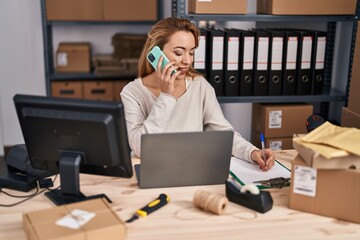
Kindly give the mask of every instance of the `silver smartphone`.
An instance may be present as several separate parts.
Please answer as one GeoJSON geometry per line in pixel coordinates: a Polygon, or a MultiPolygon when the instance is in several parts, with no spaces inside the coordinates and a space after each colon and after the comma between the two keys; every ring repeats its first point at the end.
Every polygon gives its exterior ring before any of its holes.
{"type": "MultiPolygon", "coordinates": [[[[163,56],[163,59],[161,68],[163,69],[166,64],[169,63],[169,59],[166,56],[158,46],[154,46],[147,56],[147,59],[155,70],[157,70],[157,66],[159,61],[160,56],[163,56]]],[[[175,71],[177,70],[173,70],[171,74],[171,75],[177,72],[175,71]]]]}

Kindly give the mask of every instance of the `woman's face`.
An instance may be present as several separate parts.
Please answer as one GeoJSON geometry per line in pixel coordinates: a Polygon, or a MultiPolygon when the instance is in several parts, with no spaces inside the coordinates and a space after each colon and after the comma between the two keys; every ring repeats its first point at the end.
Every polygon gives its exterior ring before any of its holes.
{"type": "Polygon", "coordinates": [[[181,74],[176,79],[183,79],[188,71],[194,60],[195,40],[194,35],[190,32],[183,31],[179,31],[171,35],[168,42],[164,46],[163,51],[164,53],[170,61],[175,61],[174,66],[178,67],[177,71],[181,71],[181,74]]]}

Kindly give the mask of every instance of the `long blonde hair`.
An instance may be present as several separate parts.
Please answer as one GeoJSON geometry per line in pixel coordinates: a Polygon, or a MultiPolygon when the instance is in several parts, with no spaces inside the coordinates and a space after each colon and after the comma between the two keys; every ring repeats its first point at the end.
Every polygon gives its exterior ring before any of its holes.
{"type": "MultiPolygon", "coordinates": [[[[170,37],[175,33],[179,31],[184,31],[192,33],[194,37],[195,41],[195,48],[198,48],[199,29],[187,19],[183,19],[171,17],[169,18],[163,19],[156,23],[153,27],[148,34],[148,36],[140,57],[138,65],[138,77],[144,77],[155,71],[147,60],[146,58],[148,54],[154,46],[159,46],[162,50],[164,46],[168,41],[170,37]]],[[[201,75],[191,65],[186,75],[193,77],[197,75],[201,75]]]]}

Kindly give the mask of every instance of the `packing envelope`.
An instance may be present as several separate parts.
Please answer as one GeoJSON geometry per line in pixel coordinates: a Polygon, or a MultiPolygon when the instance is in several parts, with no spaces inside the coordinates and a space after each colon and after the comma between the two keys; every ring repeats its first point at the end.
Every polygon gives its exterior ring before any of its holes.
{"type": "Polygon", "coordinates": [[[311,148],[316,151],[320,152],[322,150],[315,149],[317,144],[323,144],[331,146],[339,149],[344,150],[350,153],[360,156],[360,129],[353,128],[339,127],[332,124],[328,122],[326,122],[315,129],[305,136],[300,139],[304,142],[311,143],[317,143],[315,144],[311,144],[311,148]]]}

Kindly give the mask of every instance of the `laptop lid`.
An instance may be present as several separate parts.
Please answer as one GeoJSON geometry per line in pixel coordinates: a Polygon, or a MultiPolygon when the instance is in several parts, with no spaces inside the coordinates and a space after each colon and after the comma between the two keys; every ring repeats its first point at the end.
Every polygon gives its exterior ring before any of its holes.
{"type": "Polygon", "coordinates": [[[205,132],[186,132],[176,133],[148,134],[142,135],[141,142],[141,161],[140,170],[136,166],[137,175],[140,188],[152,188],[217,184],[223,184],[228,177],[232,150],[233,138],[233,131],[207,131],[205,132]]]}

